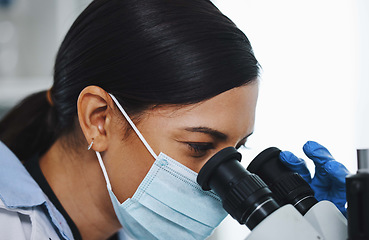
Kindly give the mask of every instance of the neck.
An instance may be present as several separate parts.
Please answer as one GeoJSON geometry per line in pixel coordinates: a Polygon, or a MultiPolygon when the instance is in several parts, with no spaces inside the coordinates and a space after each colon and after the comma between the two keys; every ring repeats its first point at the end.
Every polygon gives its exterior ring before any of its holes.
{"type": "Polygon", "coordinates": [[[107,239],[121,228],[113,209],[109,195],[106,188],[106,183],[94,151],[87,151],[87,146],[84,154],[78,154],[72,150],[68,152],[64,150],[62,140],[58,139],[48,151],[40,160],[40,167],[48,183],[64,208],[77,227],[83,239],[89,239],[94,240],[107,239]]]}

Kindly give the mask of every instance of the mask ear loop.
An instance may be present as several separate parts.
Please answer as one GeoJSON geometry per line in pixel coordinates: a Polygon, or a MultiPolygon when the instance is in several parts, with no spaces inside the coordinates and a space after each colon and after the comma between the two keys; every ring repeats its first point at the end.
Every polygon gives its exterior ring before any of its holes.
{"type": "MultiPolygon", "coordinates": [[[[143,136],[137,128],[126,112],[115,97],[111,94],[109,93],[110,96],[121,112],[133,129],[145,146],[150,153],[154,158],[155,159],[157,159],[157,156],[153,150],[147,142],[143,136]]],[[[104,177],[107,184],[107,188],[110,190],[112,190],[111,185],[106,169],[102,160],[101,154],[99,152],[95,151],[96,154],[101,168],[103,172],[104,177]]]]}
{"type": "Polygon", "coordinates": [[[95,151],[96,154],[101,168],[106,182],[107,184],[107,188],[110,190],[112,190],[109,178],[108,177],[107,172],[102,160],[101,154],[99,152],[95,151]]]}
{"type": "Polygon", "coordinates": [[[126,112],[122,107],[118,101],[113,95],[109,93],[109,94],[117,106],[128,122],[134,130],[147,149],[154,158],[155,159],[157,159],[157,155],[156,154],[152,149],[143,136],[137,128],[126,112]]]}

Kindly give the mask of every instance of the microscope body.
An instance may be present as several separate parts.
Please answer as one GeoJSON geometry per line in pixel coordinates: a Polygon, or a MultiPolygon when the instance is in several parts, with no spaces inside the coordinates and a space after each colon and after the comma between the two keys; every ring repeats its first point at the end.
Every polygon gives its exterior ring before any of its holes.
{"type": "MultiPolygon", "coordinates": [[[[278,203],[282,206],[286,204],[292,204],[298,212],[308,223],[311,226],[326,240],[347,240],[347,220],[331,201],[318,201],[314,196],[314,192],[306,181],[298,174],[294,172],[287,167],[280,161],[279,156],[281,151],[277,148],[272,147],[265,150],[258,155],[250,164],[247,169],[256,174],[266,183],[273,193],[278,203]]],[[[278,236],[274,239],[284,239],[278,236]]],[[[281,217],[280,221],[285,221],[281,217]]]]}
{"type": "Polygon", "coordinates": [[[320,201],[313,206],[304,216],[304,217],[314,228],[316,230],[323,236],[325,240],[347,240],[347,219],[343,215],[336,207],[332,202],[328,201],[320,201]]]}
{"type": "Polygon", "coordinates": [[[336,208],[334,204],[328,201],[321,201],[316,204],[303,216],[290,204],[288,204],[280,208],[270,215],[256,227],[252,231],[246,240],[270,240],[274,239],[295,240],[347,240],[347,221],[340,211],[336,208]]]}
{"type": "Polygon", "coordinates": [[[292,240],[327,240],[290,204],[288,204],[280,208],[271,214],[254,228],[246,240],[271,240],[275,239],[292,240]]]}
{"type": "Polygon", "coordinates": [[[241,224],[245,225],[252,231],[246,240],[273,240],[277,239],[290,240],[347,240],[347,220],[332,202],[326,201],[317,201],[311,188],[301,177],[284,166],[279,159],[279,149],[273,148],[268,149],[259,154],[249,166],[247,170],[240,164],[241,154],[231,147],[222,150],[216,154],[203,166],[198,175],[197,181],[203,190],[212,190],[218,194],[222,200],[224,209],[241,224]]]}

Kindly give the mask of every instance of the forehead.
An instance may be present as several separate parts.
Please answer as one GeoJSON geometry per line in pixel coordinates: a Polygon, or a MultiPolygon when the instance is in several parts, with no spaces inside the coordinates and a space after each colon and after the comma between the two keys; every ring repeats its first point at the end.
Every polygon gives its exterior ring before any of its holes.
{"type": "Polygon", "coordinates": [[[229,90],[210,99],[196,104],[181,107],[175,106],[164,106],[153,110],[150,114],[151,123],[157,126],[165,126],[165,129],[193,127],[200,127],[198,126],[208,127],[223,132],[228,135],[244,135],[253,131],[255,115],[255,110],[258,93],[258,81],[255,81],[247,85],[229,90]]]}

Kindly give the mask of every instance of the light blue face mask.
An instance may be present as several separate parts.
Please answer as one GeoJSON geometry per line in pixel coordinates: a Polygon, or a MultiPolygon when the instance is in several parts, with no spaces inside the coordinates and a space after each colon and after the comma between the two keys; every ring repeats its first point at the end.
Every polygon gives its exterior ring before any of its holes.
{"type": "Polygon", "coordinates": [[[112,190],[106,170],[99,152],[96,153],[106,181],[109,194],[112,201],[115,212],[123,228],[135,239],[206,239],[220,223],[225,218],[227,214],[223,208],[220,198],[213,191],[203,191],[196,181],[197,173],[176,161],[163,153],[156,155],[114,96],[110,95],[120,110],[151,154],[156,160],[132,197],[121,203],[118,200],[112,190]]]}

